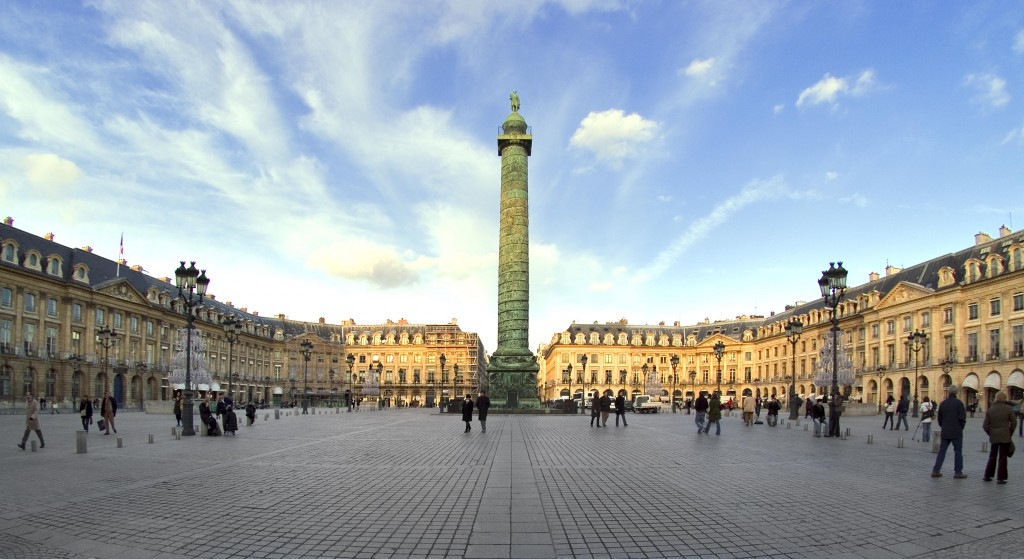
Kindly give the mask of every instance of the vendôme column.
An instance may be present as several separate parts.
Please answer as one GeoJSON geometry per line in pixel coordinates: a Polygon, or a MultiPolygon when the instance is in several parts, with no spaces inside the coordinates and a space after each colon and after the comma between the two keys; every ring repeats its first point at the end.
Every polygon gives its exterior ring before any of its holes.
{"type": "Polygon", "coordinates": [[[498,152],[501,157],[501,176],[498,281],[498,346],[492,355],[488,367],[489,389],[494,405],[509,408],[539,407],[536,382],[536,375],[539,369],[534,354],[528,347],[529,329],[529,255],[528,158],[531,154],[532,138],[525,120],[519,113],[519,97],[514,90],[510,96],[512,111],[502,124],[502,132],[497,136],[498,152]]]}

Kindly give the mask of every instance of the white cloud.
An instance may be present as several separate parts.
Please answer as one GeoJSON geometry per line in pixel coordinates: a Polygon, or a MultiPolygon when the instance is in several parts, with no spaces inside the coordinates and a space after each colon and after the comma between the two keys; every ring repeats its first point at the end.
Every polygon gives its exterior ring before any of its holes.
{"type": "Polygon", "coordinates": [[[1016,53],[1020,54],[1024,54],[1024,29],[1021,29],[1016,35],[1014,39],[1013,49],[1016,53]]]}
{"type": "Polygon", "coordinates": [[[773,113],[776,114],[780,114],[785,108],[785,104],[777,104],[773,106],[773,113]]]}
{"type": "Polygon", "coordinates": [[[570,140],[570,145],[593,152],[599,160],[614,166],[620,165],[623,160],[636,154],[642,146],[654,140],[660,125],[635,113],[627,115],[620,109],[611,109],[603,112],[591,112],[582,121],[570,140]]]}
{"type": "Polygon", "coordinates": [[[970,74],[965,77],[964,82],[965,85],[974,89],[976,93],[971,99],[973,103],[990,108],[999,108],[1004,106],[1009,102],[1010,97],[1006,90],[1006,81],[1002,78],[994,74],[988,73],[982,74],[970,74]]]}
{"type": "Polygon", "coordinates": [[[1005,145],[1013,143],[1024,143],[1024,124],[1020,127],[1012,129],[1006,134],[1001,142],[1001,145],[1005,145]]]}
{"type": "Polygon", "coordinates": [[[694,59],[683,71],[684,74],[691,77],[703,77],[710,72],[715,63],[715,57],[711,57],[703,60],[694,59]]]}
{"type": "Polygon", "coordinates": [[[839,177],[839,173],[834,171],[827,171],[825,174],[826,180],[831,181],[835,180],[839,177]]]}
{"type": "Polygon", "coordinates": [[[76,183],[82,178],[83,174],[80,168],[73,162],[54,154],[31,154],[24,157],[24,169],[25,177],[31,185],[44,189],[50,193],[58,193],[63,189],[76,183]]]}
{"type": "Polygon", "coordinates": [[[876,89],[876,83],[873,69],[868,69],[856,76],[836,77],[826,73],[823,78],[813,85],[803,90],[799,95],[796,102],[796,106],[801,107],[806,103],[810,105],[826,104],[835,106],[840,96],[845,95],[857,97],[862,96],[876,89]]]}
{"type": "Polygon", "coordinates": [[[862,208],[867,206],[868,202],[866,197],[858,193],[853,194],[838,198],[840,202],[843,203],[851,204],[857,207],[862,208]]]}

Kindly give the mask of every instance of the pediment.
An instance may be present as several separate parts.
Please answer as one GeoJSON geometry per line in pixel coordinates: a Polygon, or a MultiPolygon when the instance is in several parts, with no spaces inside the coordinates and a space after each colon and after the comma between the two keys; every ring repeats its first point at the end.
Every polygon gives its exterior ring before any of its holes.
{"type": "Polygon", "coordinates": [[[119,280],[115,280],[98,288],[96,292],[118,299],[134,303],[147,303],[145,296],[137,290],[131,284],[126,278],[119,280]]]}
{"type": "Polygon", "coordinates": [[[929,296],[933,293],[933,290],[908,282],[900,282],[881,299],[875,308],[880,309],[901,304],[910,301],[929,296]]]}

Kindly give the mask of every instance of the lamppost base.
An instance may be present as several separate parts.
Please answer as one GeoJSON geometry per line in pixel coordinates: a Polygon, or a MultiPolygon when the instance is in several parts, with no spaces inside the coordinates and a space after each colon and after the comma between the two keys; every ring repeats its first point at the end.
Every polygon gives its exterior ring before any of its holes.
{"type": "Polygon", "coordinates": [[[194,428],[193,419],[194,404],[191,397],[190,392],[184,399],[182,411],[182,422],[183,424],[181,434],[183,436],[194,436],[196,433],[194,428]]]}
{"type": "Polygon", "coordinates": [[[912,418],[919,418],[919,402],[917,394],[915,394],[912,405],[912,418]]]}

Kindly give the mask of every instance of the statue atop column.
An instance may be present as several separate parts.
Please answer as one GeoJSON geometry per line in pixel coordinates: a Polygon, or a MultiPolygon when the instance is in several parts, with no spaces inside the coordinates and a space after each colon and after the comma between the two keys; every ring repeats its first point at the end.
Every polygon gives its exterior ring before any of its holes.
{"type": "Polygon", "coordinates": [[[518,112],[520,107],[520,99],[518,95],[516,90],[513,90],[510,95],[511,107],[511,112],[518,112]]]}

